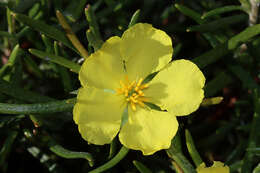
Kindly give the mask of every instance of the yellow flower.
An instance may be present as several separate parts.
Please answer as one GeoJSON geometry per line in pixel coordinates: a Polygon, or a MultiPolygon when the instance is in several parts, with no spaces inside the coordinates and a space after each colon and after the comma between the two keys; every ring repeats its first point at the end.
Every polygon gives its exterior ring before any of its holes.
{"type": "Polygon", "coordinates": [[[144,24],[138,23],[124,32],[121,38],[116,36],[112,37],[106,41],[100,49],[94,53],[85,61],[80,70],[79,77],[82,87],[78,92],[77,101],[73,111],[73,118],[79,129],[79,131],[83,138],[90,143],[101,145],[110,143],[119,132],[119,141],[128,148],[142,151],[144,155],[149,155],[159,150],[169,148],[172,139],[176,134],[178,127],[176,116],[188,115],[198,108],[204,96],[203,88],[205,81],[203,74],[196,65],[187,60],[177,60],[170,63],[173,51],[170,37],[164,32],[154,28],[149,24],[144,24]],[[149,74],[160,71],[150,82],[146,83],[143,81],[149,74]],[[159,111],[149,108],[146,103],[152,103],[160,107],[163,111],[159,111]],[[128,109],[128,117],[126,123],[121,123],[123,112],[128,109]]]}
{"type": "Polygon", "coordinates": [[[197,173],[229,173],[230,171],[229,172],[229,168],[228,166],[224,166],[224,164],[223,163],[218,161],[214,161],[213,165],[211,167],[207,167],[206,168],[205,163],[203,163],[196,169],[197,173]]]}

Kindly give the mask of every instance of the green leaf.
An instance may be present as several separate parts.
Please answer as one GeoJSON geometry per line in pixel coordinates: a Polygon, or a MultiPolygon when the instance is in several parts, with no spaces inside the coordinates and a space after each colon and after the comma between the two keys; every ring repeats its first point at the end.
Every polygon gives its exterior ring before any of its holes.
{"type": "Polygon", "coordinates": [[[0,72],[0,77],[1,77],[5,74],[6,70],[14,65],[17,60],[17,58],[23,54],[23,52],[20,48],[18,43],[13,49],[11,54],[8,60],[8,61],[5,65],[1,67],[0,72]]]}
{"type": "Polygon", "coordinates": [[[200,14],[189,8],[180,4],[175,3],[175,7],[182,13],[187,16],[188,16],[198,23],[201,24],[205,22],[206,21],[202,19],[200,14]]]}
{"type": "Polygon", "coordinates": [[[69,7],[66,11],[65,14],[66,12],[66,17],[72,21],[73,22],[75,22],[80,18],[84,11],[85,5],[86,7],[87,0],[78,0],[80,1],[75,1],[74,4],[72,0],[71,3],[71,5],[69,7]]]}
{"type": "MultiPolygon", "coordinates": [[[[250,131],[249,137],[248,144],[247,148],[256,148],[257,146],[257,142],[259,138],[260,116],[260,97],[259,90],[255,89],[254,88],[253,93],[254,109],[253,118],[250,131]]],[[[245,155],[243,159],[242,171],[240,172],[244,173],[248,173],[252,172],[254,158],[255,152],[251,150],[247,150],[245,155]]]]}
{"type": "Polygon", "coordinates": [[[258,163],[258,164],[254,169],[252,173],[260,173],[260,163],[258,163]]]}
{"type": "Polygon", "coordinates": [[[201,106],[206,106],[215,105],[221,103],[223,99],[223,97],[213,97],[211,98],[207,98],[203,99],[202,104],[201,102],[201,106]]]}
{"type": "Polygon", "coordinates": [[[39,68],[35,61],[26,53],[24,59],[24,61],[26,65],[30,72],[31,72],[36,76],[41,79],[43,78],[43,74],[41,70],[39,68]]]}
{"type": "Polygon", "coordinates": [[[183,171],[185,173],[196,173],[195,169],[194,168],[184,155],[183,155],[181,147],[181,140],[178,132],[177,134],[172,140],[172,142],[170,148],[166,150],[167,153],[169,157],[173,159],[183,171]]]}
{"type": "Polygon", "coordinates": [[[8,164],[7,157],[8,159],[8,155],[9,155],[12,148],[12,146],[18,134],[18,132],[14,131],[10,131],[8,134],[8,136],[4,143],[3,143],[2,147],[0,151],[0,165],[2,165],[0,169],[4,172],[6,172],[8,164]]]}
{"type": "Polygon", "coordinates": [[[210,64],[214,63],[215,62],[221,58],[229,53],[236,48],[241,44],[247,41],[253,37],[259,34],[260,34],[260,24],[258,24],[247,28],[224,43],[217,46],[213,49],[191,60],[201,68],[203,68],[210,64]]]}
{"type": "Polygon", "coordinates": [[[50,150],[59,156],[64,158],[71,159],[76,159],[80,158],[85,159],[89,161],[89,165],[92,166],[94,165],[94,161],[92,155],[90,153],[84,152],[77,152],[66,149],[60,145],[56,144],[50,146],[50,150]]]}
{"type": "Polygon", "coordinates": [[[152,171],[148,169],[145,165],[140,162],[136,160],[134,160],[133,163],[140,173],[152,173],[152,171]]]}
{"type": "Polygon", "coordinates": [[[56,101],[44,103],[26,104],[16,104],[0,103],[0,114],[47,114],[59,112],[63,112],[72,111],[72,109],[75,103],[75,98],[71,99],[69,99],[60,101],[56,101]]]}
{"type": "Polygon", "coordinates": [[[3,37],[15,38],[15,35],[9,33],[5,31],[0,31],[0,36],[3,37]]]}
{"type": "Polygon", "coordinates": [[[103,41],[99,39],[98,39],[94,36],[93,31],[92,33],[90,29],[89,28],[86,32],[86,34],[89,45],[93,47],[95,51],[96,51],[102,47],[103,43],[103,41]]]}
{"type": "Polygon", "coordinates": [[[61,31],[52,26],[48,25],[43,22],[38,20],[32,19],[25,15],[17,13],[12,13],[12,14],[15,18],[17,20],[22,23],[23,23],[28,26],[52,38],[61,42],[68,47],[77,52],[71,43],[67,38],[65,34],[61,31]]]}
{"type": "Polygon", "coordinates": [[[100,32],[99,31],[99,27],[97,22],[96,17],[94,13],[94,9],[93,11],[91,4],[90,6],[89,3],[85,9],[85,14],[87,21],[88,21],[90,30],[93,34],[95,39],[100,40],[102,41],[100,32]]]}
{"type": "Polygon", "coordinates": [[[186,145],[189,153],[192,159],[196,166],[197,167],[203,163],[203,162],[199,154],[199,153],[196,148],[191,135],[189,131],[186,128],[185,133],[186,145]]]}
{"type": "Polygon", "coordinates": [[[73,62],[68,60],[65,58],[52,54],[44,52],[39,50],[33,49],[29,49],[28,51],[32,54],[42,59],[53,62],[70,69],[72,71],[76,73],[78,73],[80,69],[80,65],[77,64],[73,62]]]}
{"type": "MultiPolygon", "coordinates": [[[[71,91],[73,87],[72,86],[71,78],[69,72],[67,71],[69,70],[62,66],[57,66],[57,68],[61,78],[63,86],[64,86],[64,90],[67,91],[71,91]]],[[[55,40],[54,42],[54,49],[55,55],[57,55],[58,57],[60,50],[59,52],[59,47],[57,42],[55,40]]]]}
{"type": "Polygon", "coordinates": [[[119,162],[126,156],[129,151],[129,149],[123,146],[115,157],[103,165],[89,172],[90,173],[98,173],[103,172],[111,168],[117,164],[119,162]]]}
{"type": "Polygon", "coordinates": [[[215,20],[212,22],[206,23],[199,25],[194,26],[187,28],[187,32],[192,32],[196,31],[203,32],[210,32],[219,31],[219,29],[224,29],[233,24],[239,23],[241,22],[245,22],[243,21],[248,20],[248,16],[243,14],[241,15],[235,15],[228,17],[223,18],[216,20],[215,20]]]}
{"type": "Polygon", "coordinates": [[[40,95],[40,94],[29,91],[22,88],[20,88],[16,86],[11,85],[10,83],[0,79],[0,92],[18,99],[33,103],[40,102],[44,102],[55,101],[55,99],[45,96],[40,95]]]}
{"type": "Polygon", "coordinates": [[[222,72],[218,74],[215,78],[208,82],[206,84],[204,88],[205,93],[205,97],[209,97],[213,96],[222,89],[233,81],[232,77],[225,72],[222,72]]]}
{"type": "Polygon", "coordinates": [[[258,88],[260,91],[260,88],[253,78],[251,76],[249,72],[244,69],[243,68],[243,67],[237,64],[236,65],[233,61],[232,65],[228,65],[228,67],[233,73],[235,75],[242,81],[244,89],[245,88],[255,90],[253,89],[258,88]]]}
{"type": "Polygon", "coordinates": [[[240,10],[241,11],[245,11],[243,7],[236,5],[228,5],[230,6],[226,6],[218,8],[212,10],[207,12],[201,16],[202,19],[213,16],[218,15],[229,12],[234,11],[240,10]]]}
{"type": "MultiPolygon", "coordinates": [[[[195,21],[199,24],[202,24],[207,21],[202,19],[201,18],[201,14],[200,14],[197,12],[185,6],[179,4],[175,4],[175,6],[180,12],[189,17],[195,21]]],[[[208,40],[212,47],[216,47],[219,43],[219,41],[222,41],[217,34],[213,35],[208,33],[203,33],[203,36],[208,40]]]]}
{"type": "Polygon", "coordinates": [[[129,23],[128,28],[132,27],[133,25],[137,23],[138,20],[140,15],[140,9],[138,9],[133,15],[129,23]]]}

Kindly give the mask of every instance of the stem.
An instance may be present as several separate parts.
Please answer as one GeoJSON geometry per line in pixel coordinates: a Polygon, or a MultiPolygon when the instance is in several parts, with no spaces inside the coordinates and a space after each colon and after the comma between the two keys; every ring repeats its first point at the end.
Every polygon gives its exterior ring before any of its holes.
{"type": "Polygon", "coordinates": [[[84,59],[86,59],[88,57],[88,53],[86,49],[84,47],[80,42],[74,33],[71,28],[62,14],[58,9],[56,12],[57,19],[58,17],[59,22],[62,26],[65,31],[67,36],[76,49],[78,50],[84,59]]]}
{"type": "Polygon", "coordinates": [[[99,173],[107,170],[113,167],[114,166],[126,156],[129,151],[129,149],[123,146],[120,150],[118,154],[112,159],[103,165],[89,172],[90,173],[99,173]]]}

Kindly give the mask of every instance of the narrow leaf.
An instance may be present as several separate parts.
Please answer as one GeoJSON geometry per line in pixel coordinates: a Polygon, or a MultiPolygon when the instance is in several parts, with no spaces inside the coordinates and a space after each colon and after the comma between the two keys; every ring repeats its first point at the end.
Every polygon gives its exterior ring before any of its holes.
{"type": "Polygon", "coordinates": [[[49,97],[40,95],[40,94],[29,91],[22,88],[20,88],[16,86],[11,85],[10,83],[3,80],[0,80],[0,93],[4,93],[5,94],[21,100],[28,102],[34,103],[39,102],[43,102],[54,101],[56,100],[49,97]]]}
{"type": "Polygon", "coordinates": [[[49,102],[45,103],[27,104],[16,104],[0,103],[0,113],[3,114],[47,114],[59,112],[63,112],[72,111],[72,109],[75,103],[75,99],[73,98],[74,99],[70,99],[59,101],[49,102]]]}
{"type": "Polygon", "coordinates": [[[94,162],[93,158],[91,154],[86,152],[77,152],[66,149],[60,145],[56,144],[57,145],[52,145],[50,148],[50,150],[59,156],[64,158],[71,159],[76,159],[80,158],[85,159],[89,161],[90,166],[93,166],[94,162]]]}
{"type": "Polygon", "coordinates": [[[206,106],[215,105],[221,103],[221,102],[223,99],[223,97],[215,97],[211,98],[207,98],[202,101],[201,106],[206,106]]]}
{"type": "Polygon", "coordinates": [[[229,5],[231,6],[226,6],[218,8],[212,10],[207,12],[201,16],[202,19],[213,16],[218,15],[229,12],[234,11],[240,10],[241,11],[245,11],[243,7],[242,6],[234,5],[229,5]]]}
{"type": "Polygon", "coordinates": [[[192,159],[196,166],[197,168],[202,162],[203,164],[203,162],[199,154],[199,153],[196,148],[191,135],[189,131],[186,129],[185,131],[186,145],[189,153],[192,159]]]}
{"type": "Polygon", "coordinates": [[[197,173],[191,164],[183,154],[181,148],[181,140],[179,134],[177,134],[172,140],[172,142],[170,148],[166,150],[167,153],[169,157],[173,159],[183,171],[185,173],[197,173]]]}
{"type": "Polygon", "coordinates": [[[133,25],[137,23],[138,20],[140,15],[140,9],[138,9],[133,15],[129,23],[128,28],[132,27],[133,25]]]}
{"type": "Polygon", "coordinates": [[[102,40],[101,37],[101,35],[99,31],[99,27],[97,22],[96,17],[94,13],[94,9],[93,11],[91,4],[90,6],[89,3],[85,9],[85,12],[86,18],[89,24],[89,27],[95,38],[95,39],[102,40]]]}
{"type": "Polygon", "coordinates": [[[215,78],[208,82],[207,83],[204,88],[205,93],[205,97],[209,97],[213,96],[222,89],[233,81],[232,77],[226,73],[224,72],[222,72],[218,74],[215,78]]]}
{"type": "Polygon", "coordinates": [[[133,163],[140,173],[152,173],[152,171],[145,166],[145,165],[140,162],[136,160],[134,160],[133,163]]]}
{"type": "Polygon", "coordinates": [[[42,59],[51,61],[52,62],[56,63],[60,65],[68,68],[72,71],[76,73],[78,73],[80,69],[80,65],[77,64],[62,57],[54,55],[54,54],[47,53],[39,50],[33,49],[29,49],[28,51],[32,54],[42,59]]]}
{"type": "Polygon", "coordinates": [[[209,32],[218,31],[220,29],[226,28],[231,25],[234,24],[238,23],[243,22],[246,20],[248,20],[248,16],[243,14],[241,15],[236,15],[219,19],[212,22],[206,23],[199,25],[194,26],[187,28],[187,32],[192,32],[196,31],[203,32],[209,32]]]}
{"type": "Polygon", "coordinates": [[[15,18],[17,20],[22,23],[23,23],[28,26],[40,32],[45,34],[50,37],[61,42],[68,47],[75,51],[74,47],[72,45],[68,39],[67,39],[65,34],[59,30],[52,26],[48,25],[43,22],[38,20],[32,19],[25,15],[17,13],[12,13],[12,14],[15,18]]]}
{"type": "Polygon", "coordinates": [[[92,33],[90,29],[89,28],[86,32],[86,34],[89,45],[93,47],[95,51],[96,51],[101,48],[101,47],[103,43],[103,41],[99,39],[98,39],[94,36],[93,31],[92,33]]]}
{"type": "Polygon", "coordinates": [[[245,30],[234,36],[226,42],[222,44],[219,45],[213,49],[193,59],[192,61],[197,64],[200,68],[203,68],[210,64],[214,63],[215,62],[221,58],[229,53],[236,48],[241,44],[247,41],[253,37],[259,34],[260,34],[260,24],[259,24],[252,26],[245,29],[245,30]]]}
{"type": "Polygon", "coordinates": [[[129,149],[123,146],[115,157],[103,165],[89,172],[90,173],[98,173],[103,172],[111,168],[117,164],[119,162],[126,156],[129,151],[129,149]]]}

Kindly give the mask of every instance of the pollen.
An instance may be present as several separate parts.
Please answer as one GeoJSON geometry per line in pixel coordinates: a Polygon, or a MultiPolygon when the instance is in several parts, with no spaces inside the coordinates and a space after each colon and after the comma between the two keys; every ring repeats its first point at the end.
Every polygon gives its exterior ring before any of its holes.
{"type": "Polygon", "coordinates": [[[148,101],[148,100],[143,91],[144,90],[150,86],[146,83],[143,83],[143,78],[141,78],[138,80],[130,82],[127,76],[126,76],[124,80],[120,80],[120,88],[116,89],[118,95],[124,95],[126,100],[130,106],[133,111],[136,111],[137,104],[138,105],[144,108],[145,104],[143,103],[148,101]]]}

